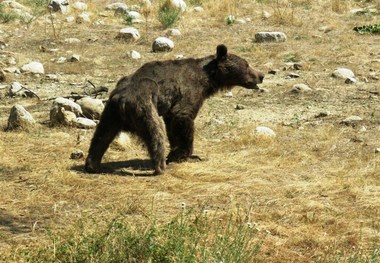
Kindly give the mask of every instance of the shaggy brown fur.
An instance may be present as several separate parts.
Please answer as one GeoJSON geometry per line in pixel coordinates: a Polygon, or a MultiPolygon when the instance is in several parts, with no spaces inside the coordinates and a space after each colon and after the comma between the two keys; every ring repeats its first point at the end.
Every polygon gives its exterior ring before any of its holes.
{"type": "Polygon", "coordinates": [[[141,137],[146,144],[154,167],[154,174],[161,174],[165,169],[166,163],[184,161],[192,158],[193,148],[194,120],[205,99],[222,90],[228,90],[235,86],[240,86],[250,89],[257,89],[257,84],[262,83],[264,75],[252,69],[246,60],[238,56],[227,53],[227,47],[220,44],[217,48],[217,54],[197,59],[192,58],[180,60],[156,61],[145,64],[133,74],[119,80],[115,89],[111,94],[93,138],[91,144],[85,166],[87,172],[94,173],[99,171],[101,159],[115,136],[122,130],[134,133],[141,137]],[[165,163],[165,131],[168,137],[170,145],[170,150],[165,163]]]}

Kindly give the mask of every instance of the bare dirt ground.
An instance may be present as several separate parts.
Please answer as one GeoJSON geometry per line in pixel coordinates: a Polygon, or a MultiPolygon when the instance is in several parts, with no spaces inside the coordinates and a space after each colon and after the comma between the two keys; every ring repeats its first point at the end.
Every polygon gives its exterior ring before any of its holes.
{"type": "Polygon", "coordinates": [[[365,253],[375,245],[379,248],[380,222],[380,154],[374,151],[380,147],[380,35],[358,35],[352,27],[379,22],[379,13],[366,16],[351,15],[350,10],[355,7],[380,7],[379,2],[335,1],[205,1],[203,14],[187,10],[176,26],[183,34],[173,38],[176,47],[169,53],[151,53],[151,42],[166,32],[152,14],[147,24],[134,25],[141,31],[142,39],[130,44],[115,40],[118,30],[126,26],[121,18],[115,18],[112,12],[104,12],[104,6],[111,1],[89,1],[93,23],[71,24],[63,22],[64,17],[56,16],[58,35],[54,39],[50,24],[42,17],[28,26],[17,22],[1,25],[0,39],[8,44],[1,52],[1,67],[6,67],[7,58],[16,57],[18,67],[32,60],[38,60],[44,64],[46,74],[58,74],[58,81],[47,80],[44,75],[8,74],[4,85],[18,80],[37,93],[41,98],[8,98],[5,88],[0,91],[0,125],[5,129],[10,109],[15,103],[22,104],[37,120],[38,126],[29,132],[0,132],[0,249],[7,254],[17,253],[18,248],[46,243],[46,229],[57,231],[68,229],[80,218],[108,219],[120,213],[134,222],[145,219],[152,211],[163,222],[177,213],[181,204],[198,209],[206,209],[222,217],[228,212],[242,210],[246,216],[243,223],[253,223],[259,231],[258,238],[263,241],[260,257],[266,262],[312,262],[322,255],[332,255],[339,250],[344,256],[359,250],[365,253]],[[195,152],[206,159],[202,162],[171,164],[163,176],[150,176],[148,157],[144,147],[135,138],[124,150],[114,146],[109,149],[103,161],[108,173],[93,175],[84,174],[83,160],[70,160],[70,153],[77,148],[87,152],[93,131],[73,128],[50,128],[49,121],[50,97],[81,93],[88,80],[99,86],[104,85],[112,89],[119,78],[133,72],[147,61],[173,59],[178,55],[197,57],[213,54],[219,43],[225,43],[231,52],[246,58],[255,68],[267,74],[262,87],[270,91],[262,93],[235,87],[231,98],[220,94],[206,101],[196,120],[195,152]],[[254,42],[254,34],[259,31],[284,31],[288,37],[287,42],[261,44],[254,42]],[[345,85],[344,80],[332,78],[331,73],[338,67],[350,68],[356,75],[358,83],[345,85]],[[253,132],[257,126],[268,126],[276,132],[276,138],[256,137],[253,132]],[[56,64],[56,58],[76,53],[81,55],[81,62],[56,64]],[[250,23],[226,25],[224,18],[232,13],[239,18],[251,18],[250,23]],[[290,93],[292,86],[299,83],[308,84],[312,91],[300,94],[290,93]],[[364,120],[353,125],[346,125],[341,122],[351,115],[361,116],[364,120]],[[132,48],[142,53],[142,59],[137,61],[128,58],[127,54],[132,48]],[[80,43],[70,44],[63,40],[70,37],[81,39],[80,43]],[[41,51],[41,47],[59,49],[53,53],[41,51]],[[273,14],[267,19],[262,19],[263,10],[273,14]],[[300,71],[291,67],[294,62],[303,66],[300,71]],[[268,74],[269,69],[280,69],[276,75],[268,74]],[[300,78],[286,78],[291,73],[298,73],[300,78]],[[323,25],[331,29],[326,32],[319,30],[323,25]]]}

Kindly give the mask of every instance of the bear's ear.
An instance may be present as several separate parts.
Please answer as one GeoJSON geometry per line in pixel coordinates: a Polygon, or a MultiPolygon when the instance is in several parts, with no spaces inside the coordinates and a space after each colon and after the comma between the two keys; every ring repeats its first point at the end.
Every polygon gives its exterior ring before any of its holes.
{"type": "Polygon", "coordinates": [[[222,45],[218,45],[217,48],[217,58],[218,60],[223,59],[225,59],[227,55],[227,47],[225,45],[221,44],[222,45]]]}

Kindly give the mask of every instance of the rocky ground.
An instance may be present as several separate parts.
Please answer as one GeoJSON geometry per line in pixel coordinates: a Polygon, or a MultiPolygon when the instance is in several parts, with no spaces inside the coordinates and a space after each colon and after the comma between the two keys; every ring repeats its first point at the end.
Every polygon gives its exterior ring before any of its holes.
{"type": "MultiPolygon", "coordinates": [[[[251,218],[266,235],[263,252],[275,262],[293,261],[308,262],[324,251],[340,248],[345,252],[358,247],[368,247],[379,232],[380,170],[380,36],[375,34],[360,34],[352,30],[355,26],[373,24],[379,20],[379,2],[335,1],[267,1],[211,1],[201,1],[202,9],[196,10],[197,5],[187,3],[187,8],[172,32],[163,27],[156,17],[158,3],[154,3],[150,15],[144,16],[143,9],[132,8],[141,15],[133,21],[116,14],[110,1],[90,1],[64,12],[51,13],[24,2],[22,8],[14,4],[5,8],[18,9],[37,17],[26,21],[21,19],[1,24],[0,33],[0,127],[0,236],[5,238],[0,246],[10,251],[18,246],[35,243],[35,237],[43,237],[42,229],[48,226],[55,229],[70,225],[71,220],[88,213],[106,217],[113,211],[126,209],[124,202],[135,202],[139,208],[128,216],[139,219],[154,198],[160,199],[157,209],[162,217],[175,213],[179,203],[184,202],[193,207],[207,206],[217,211],[241,205],[247,207],[254,203],[251,218]],[[87,177],[83,172],[83,156],[79,154],[70,160],[72,153],[86,152],[94,129],[76,125],[76,119],[84,114],[72,113],[69,121],[58,120],[58,125],[52,126],[51,110],[57,97],[64,97],[72,101],[89,95],[104,102],[120,77],[133,72],[147,61],[214,55],[216,44],[225,43],[230,51],[247,59],[253,67],[267,75],[258,92],[237,87],[227,93],[221,93],[207,101],[196,119],[196,152],[207,158],[205,162],[169,166],[167,174],[154,178],[125,177],[132,174],[147,173],[143,168],[147,168],[145,150],[135,138],[125,137],[106,154],[105,162],[110,171],[107,175],[125,175],[87,177]],[[34,119],[33,124],[22,123],[23,130],[10,130],[8,122],[12,107],[20,104],[34,119]],[[168,37],[172,42],[162,51],[151,47],[158,37],[168,37]],[[254,36],[260,32],[273,32],[272,38],[261,43],[263,36],[254,36]],[[126,27],[133,27],[138,33],[124,33],[126,27]],[[38,62],[36,70],[25,67],[32,62],[38,62]],[[264,132],[264,140],[256,135],[264,132]]],[[[139,3],[126,1],[128,6],[139,3]]],[[[1,1],[0,6],[13,1],[1,1]]]]}

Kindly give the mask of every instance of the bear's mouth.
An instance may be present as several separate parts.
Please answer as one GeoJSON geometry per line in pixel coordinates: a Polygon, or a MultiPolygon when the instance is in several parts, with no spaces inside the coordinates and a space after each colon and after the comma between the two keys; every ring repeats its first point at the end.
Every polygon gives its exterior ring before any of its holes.
{"type": "Polygon", "coordinates": [[[248,82],[245,84],[245,88],[250,89],[259,89],[258,85],[256,84],[258,83],[252,82],[248,82]]]}

